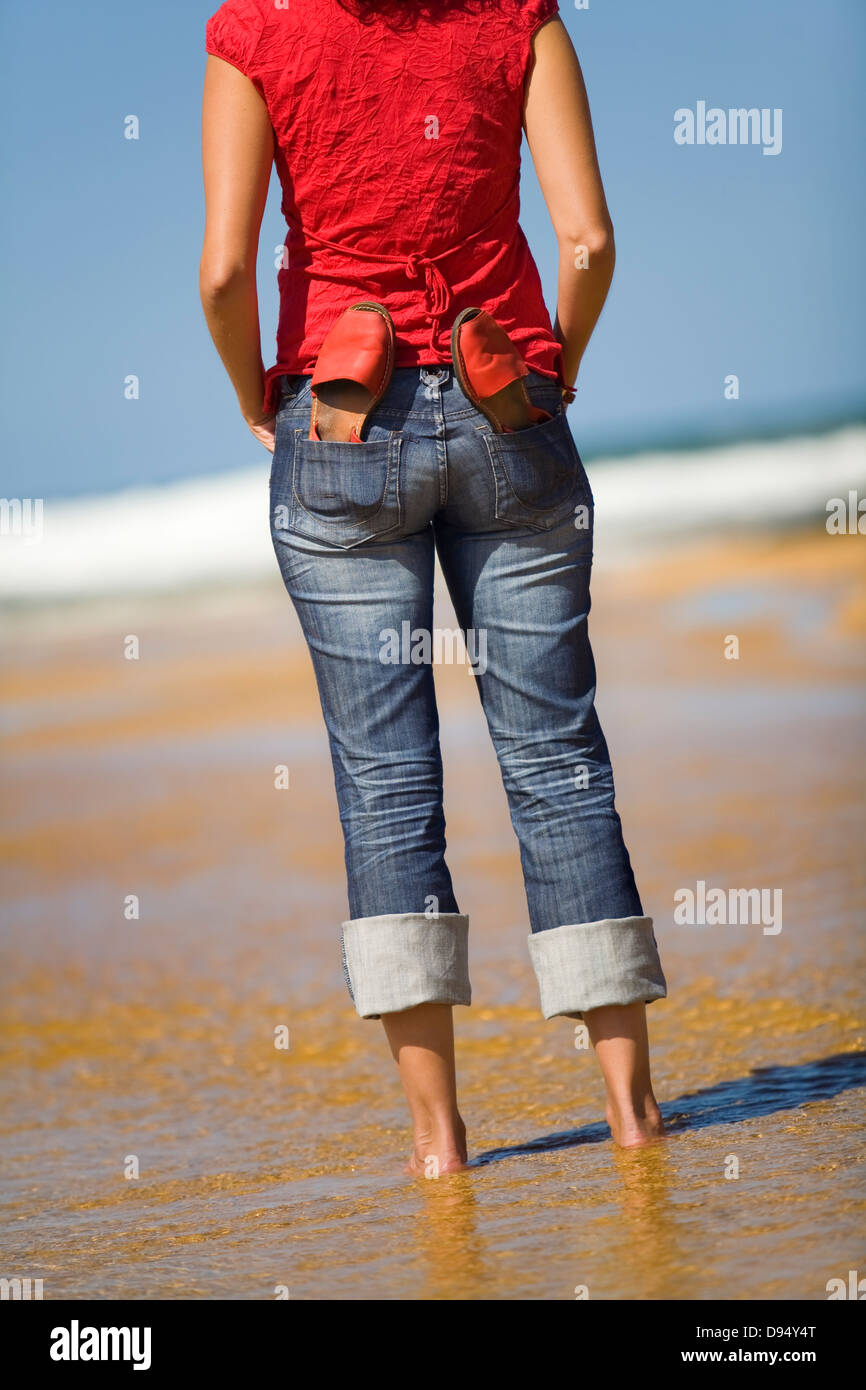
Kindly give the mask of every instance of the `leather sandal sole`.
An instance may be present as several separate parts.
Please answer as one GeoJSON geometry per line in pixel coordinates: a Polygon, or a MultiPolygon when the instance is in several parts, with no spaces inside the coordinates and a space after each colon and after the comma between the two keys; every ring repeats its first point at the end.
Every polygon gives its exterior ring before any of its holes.
{"type": "Polygon", "coordinates": [[[351,306],[347,313],[359,311],[378,313],[384,320],[388,330],[386,354],[380,381],[372,394],[360,383],[349,377],[336,378],[331,382],[324,382],[312,392],[313,400],[309,435],[309,439],[321,442],[363,442],[361,435],[369,416],[386,392],[393,374],[396,346],[396,335],[393,321],[387,309],[379,303],[365,301],[351,306]],[[346,416],[351,418],[352,424],[348,440],[322,440],[318,430],[320,400],[332,421],[346,423],[346,416]],[[366,401],[361,406],[355,398],[359,392],[367,396],[366,401]]]}
{"type": "Polygon", "coordinates": [[[516,380],[492,396],[480,397],[472,386],[467,365],[460,346],[461,329],[465,323],[477,317],[482,311],[475,307],[470,307],[461,311],[454,322],[451,335],[451,352],[455,373],[462,389],[473,404],[482,412],[498,433],[517,432],[533,424],[550,418],[547,412],[539,411],[530,400],[522,377],[516,380]],[[504,407],[506,416],[515,421],[513,426],[505,423],[502,412],[504,407]]]}

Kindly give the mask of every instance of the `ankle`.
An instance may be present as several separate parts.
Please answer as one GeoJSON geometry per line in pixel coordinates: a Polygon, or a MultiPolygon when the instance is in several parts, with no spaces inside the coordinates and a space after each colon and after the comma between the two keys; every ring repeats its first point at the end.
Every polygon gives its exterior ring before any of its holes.
{"type": "Polygon", "coordinates": [[[451,1135],[465,1135],[465,1125],[457,1108],[446,1107],[441,1109],[426,1113],[422,1116],[416,1117],[414,1128],[416,1134],[433,1137],[445,1137],[451,1135]]]}
{"type": "Polygon", "coordinates": [[[420,1157],[433,1152],[443,1155],[465,1154],[466,1144],[466,1127],[457,1109],[446,1109],[416,1120],[413,1138],[416,1152],[420,1157]]]}
{"type": "Polygon", "coordinates": [[[660,1113],[651,1085],[648,1084],[644,1087],[634,1087],[628,1090],[615,1092],[607,1091],[606,1108],[608,1115],[612,1114],[620,1119],[657,1119],[660,1113]]]}

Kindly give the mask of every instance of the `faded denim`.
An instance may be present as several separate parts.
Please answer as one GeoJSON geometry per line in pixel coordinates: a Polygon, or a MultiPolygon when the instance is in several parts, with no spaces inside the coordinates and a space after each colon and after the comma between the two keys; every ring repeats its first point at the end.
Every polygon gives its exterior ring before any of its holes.
{"type": "Polygon", "coordinates": [[[474,675],[497,756],[520,849],[531,931],[529,946],[545,1016],[581,1017],[586,1009],[665,997],[666,987],[650,920],[643,913],[615,805],[611,762],[595,708],[595,667],[588,635],[594,499],[554,383],[532,372],[526,381],[532,401],[551,413],[553,419],[513,434],[499,435],[463,393],[450,368],[398,368],[359,445],[307,440],[312,396],[309,376],[284,377],[270,482],[272,539],[284,581],[295,606],[312,658],[329,739],[345,847],[350,918],[343,924],[343,961],[349,992],[361,1017],[373,1018],[429,1001],[468,1005],[471,999],[467,954],[468,920],[458,906],[446,861],[439,731],[432,665],[382,661],[383,631],[432,631],[434,558],[437,553],[461,629],[486,635],[485,659],[474,675]]]}

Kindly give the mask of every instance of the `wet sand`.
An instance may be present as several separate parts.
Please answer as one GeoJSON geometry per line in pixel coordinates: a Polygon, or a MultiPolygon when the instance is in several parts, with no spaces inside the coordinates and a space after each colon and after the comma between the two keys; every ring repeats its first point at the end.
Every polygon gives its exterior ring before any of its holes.
{"type": "MultiPolygon", "coordinates": [[[[456,1010],[459,1075],[473,1163],[465,1175],[425,1183],[402,1175],[408,1140],[402,1097],[380,1024],[357,1020],[342,983],[338,931],[346,912],[341,843],[328,752],[307,655],[279,581],[258,589],[8,618],[0,696],[5,734],[2,1080],[2,1276],[43,1278],[45,1298],[272,1298],[278,1285],[298,1299],[571,1299],[582,1285],[592,1299],[826,1299],[826,1281],[864,1267],[862,1105],[866,1082],[862,973],[866,552],[861,539],[816,530],[683,544],[638,566],[597,567],[591,628],[599,670],[599,710],[613,753],[620,810],[647,912],[654,917],[670,994],[649,1010],[657,1091],[671,1134],[663,1146],[622,1154],[610,1142],[594,1058],[576,1047],[573,1023],[541,1019],[525,941],[528,928],[516,843],[471,675],[462,666],[438,667],[450,864],[462,912],[470,913],[473,1008],[456,1010]],[[760,925],[685,927],[674,922],[674,893],[701,880],[714,887],[782,889],[783,930],[765,935],[760,925]],[[139,636],[140,660],[123,660],[123,639],[139,636]],[[274,765],[289,765],[290,789],[274,789],[274,765]],[[724,660],[725,638],[739,636],[740,660],[724,660]],[[289,1050],[273,1047],[278,1026],[290,1029],[289,1050]],[[139,920],[123,915],[130,894],[139,896],[139,920]]],[[[435,621],[454,626],[444,601],[435,621]]]]}

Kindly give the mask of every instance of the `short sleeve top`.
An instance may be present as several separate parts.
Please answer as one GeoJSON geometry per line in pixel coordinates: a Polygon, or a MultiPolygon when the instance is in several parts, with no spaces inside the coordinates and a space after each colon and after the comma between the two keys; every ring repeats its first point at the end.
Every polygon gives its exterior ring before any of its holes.
{"type": "Polygon", "coordinates": [[[206,27],[206,51],[230,63],[255,82],[255,55],[266,17],[265,8],[254,0],[227,0],[208,21],[206,27]]]}
{"type": "Polygon", "coordinates": [[[275,159],[288,231],[278,273],[280,304],[275,363],[268,371],[266,409],[274,406],[278,378],[285,373],[311,372],[326,332],[343,309],[363,298],[380,299],[392,313],[397,333],[397,367],[450,362],[450,325],[463,307],[486,307],[513,338],[531,369],[561,381],[561,355],[544,302],[538,272],[519,224],[519,178],[524,94],[534,32],[559,13],[557,0],[445,0],[420,7],[403,0],[249,0],[227,0],[206,23],[206,50],[244,73],[266,104],[275,136],[275,159]]]}

